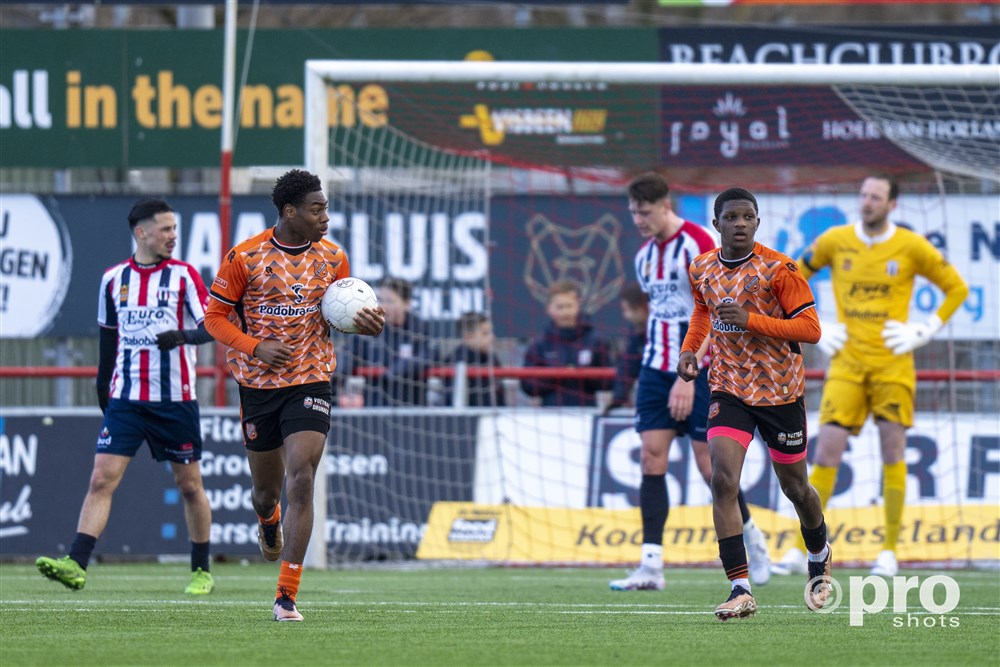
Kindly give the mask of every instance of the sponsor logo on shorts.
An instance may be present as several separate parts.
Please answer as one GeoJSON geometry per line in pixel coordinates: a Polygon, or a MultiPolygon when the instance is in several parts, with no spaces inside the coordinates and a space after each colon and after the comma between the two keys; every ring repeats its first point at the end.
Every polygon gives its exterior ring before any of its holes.
{"type": "Polygon", "coordinates": [[[167,448],[167,453],[176,458],[179,463],[186,464],[190,463],[194,458],[194,445],[190,442],[178,444],[175,448],[167,448]]]}
{"type": "Polygon", "coordinates": [[[258,434],[257,435],[256,425],[252,422],[246,422],[244,425],[244,429],[245,435],[247,440],[252,441],[256,439],[258,434]]]}
{"type": "Polygon", "coordinates": [[[112,439],[108,428],[105,425],[100,432],[97,442],[97,446],[100,448],[105,448],[111,445],[112,439]]]}
{"type": "Polygon", "coordinates": [[[709,407],[708,418],[711,419],[715,417],[719,414],[720,409],[720,405],[718,401],[716,401],[711,403],[709,407]]]}
{"type": "Polygon", "coordinates": [[[331,405],[328,401],[318,398],[308,396],[304,398],[303,404],[304,408],[318,411],[323,413],[329,415],[331,411],[331,405]]]}
{"type": "Polygon", "coordinates": [[[781,432],[777,434],[777,441],[779,445],[789,447],[798,447],[802,445],[804,441],[804,432],[801,430],[793,433],[789,433],[781,432]]]}

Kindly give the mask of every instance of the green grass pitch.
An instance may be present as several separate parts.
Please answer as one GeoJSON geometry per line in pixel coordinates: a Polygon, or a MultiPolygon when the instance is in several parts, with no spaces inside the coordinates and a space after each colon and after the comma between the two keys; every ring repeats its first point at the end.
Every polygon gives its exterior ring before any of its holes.
{"type": "MultiPolygon", "coordinates": [[[[261,563],[215,565],[216,591],[196,600],[182,594],[189,575],[182,564],[93,564],[84,590],[75,593],[42,578],[30,564],[0,564],[0,666],[28,665],[282,665],[292,667],[315,665],[706,665],[717,667],[755,665],[997,665],[1000,654],[1000,574],[995,571],[946,571],[961,587],[959,606],[945,616],[922,611],[917,590],[910,592],[908,613],[883,612],[865,616],[863,627],[850,627],[846,600],[833,614],[817,614],[806,609],[801,595],[805,577],[775,577],[769,585],[753,588],[760,608],[755,618],[721,623],[711,613],[729,589],[718,569],[668,569],[665,592],[610,592],[607,581],[623,574],[619,569],[496,568],[397,566],[389,565],[305,572],[298,600],[306,622],[279,624],[270,619],[277,566],[261,563]]],[[[833,575],[847,587],[848,576],[865,576],[863,571],[835,570],[833,575]]],[[[936,573],[926,570],[903,570],[901,575],[924,578],[936,573]]]]}

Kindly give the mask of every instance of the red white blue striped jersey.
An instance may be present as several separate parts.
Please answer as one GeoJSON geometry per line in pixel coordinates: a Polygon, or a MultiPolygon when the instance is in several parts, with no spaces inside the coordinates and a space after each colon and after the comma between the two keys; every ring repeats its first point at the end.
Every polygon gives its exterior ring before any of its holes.
{"type": "Polygon", "coordinates": [[[131,259],[110,268],[103,275],[99,297],[98,322],[101,327],[118,329],[118,342],[115,368],[110,387],[110,397],[136,401],[180,401],[195,400],[196,345],[182,345],[168,351],[159,350],[156,343],[157,334],[173,330],[196,329],[204,319],[208,293],[198,271],[191,265],[175,259],[167,259],[151,267],[142,267],[131,259]]]}
{"type": "Polygon", "coordinates": [[[635,255],[635,268],[638,282],[649,297],[649,314],[646,327],[646,344],[643,352],[642,365],[657,370],[674,373],[678,364],[680,351],[695,306],[688,277],[688,268],[694,258],[715,248],[717,244],[711,235],[702,227],[685,220],[680,229],[670,238],[662,242],[655,239],[649,239],[635,255]]]}

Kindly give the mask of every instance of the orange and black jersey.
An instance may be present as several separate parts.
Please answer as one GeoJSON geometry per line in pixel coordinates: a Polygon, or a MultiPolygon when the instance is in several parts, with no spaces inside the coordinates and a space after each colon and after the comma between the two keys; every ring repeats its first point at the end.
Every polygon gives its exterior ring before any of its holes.
{"type": "Polygon", "coordinates": [[[682,349],[695,353],[706,336],[711,332],[711,361],[709,381],[712,390],[730,394],[751,405],[779,405],[793,402],[804,393],[804,370],[799,342],[815,343],[820,338],[820,328],[812,292],[793,259],[755,242],[751,255],[741,260],[721,260],[718,249],[698,256],[691,263],[688,274],[696,307],[682,349]],[[745,330],[715,318],[715,306],[733,301],[750,313],[745,330]]]}
{"type": "Polygon", "coordinates": [[[277,241],[271,228],[235,246],[224,258],[210,291],[211,297],[205,319],[206,327],[216,340],[228,345],[227,360],[231,373],[241,386],[268,389],[329,380],[336,365],[336,358],[328,328],[320,311],[321,299],[330,283],[349,276],[349,263],[342,249],[325,239],[297,247],[285,247],[277,241]],[[292,358],[286,366],[279,368],[272,367],[253,356],[254,349],[263,339],[283,342],[293,347],[292,358]]]}

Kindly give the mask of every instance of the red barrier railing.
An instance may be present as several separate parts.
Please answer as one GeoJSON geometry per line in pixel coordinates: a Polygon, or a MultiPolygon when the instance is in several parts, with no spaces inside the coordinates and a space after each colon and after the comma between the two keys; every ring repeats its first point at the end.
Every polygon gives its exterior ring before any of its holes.
{"type": "MultiPolygon", "coordinates": [[[[609,367],[583,368],[523,367],[494,367],[468,366],[466,372],[469,378],[491,377],[521,379],[543,379],[547,378],[570,379],[614,379],[617,373],[615,368],[609,367]]],[[[1000,380],[1000,369],[968,370],[949,370],[925,369],[916,371],[918,381],[938,382],[947,381],[974,382],[1000,380]]],[[[382,367],[367,366],[354,368],[353,375],[367,378],[380,377],[386,370],[382,367]]],[[[427,375],[431,377],[452,378],[455,374],[455,368],[451,366],[429,368],[427,375]]],[[[821,380],[825,378],[825,369],[808,369],[804,372],[808,380],[821,380]]]]}
{"type": "MultiPolygon", "coordinates": [[[[468,366],[467,377],[492,377],[522,379],[554,378],[569,379],[613,379],[616,375],[616,369],[611,367],[582,368],[530,367],[493,367],[468,366]]],[[[0,370],[0,378],[96,378],[97,366],[64,367],[30,366],[2,366],[0,370]]],[[[940,382],[945,381],[975,382],[1000,380],[1000,369],[966,370],[950,370],[924,369],[916,371],[918,381],[940,382]]],[[[384,367],[357,367],[353,374],[362,377],[380,377],[385,371],[384,367]]],[[[429,377],[451,378],[455,373],[454,367],[444,366],[429,369],[427,373],[429,377]]],[[[212,367],[197,367],[196,372],[199,377],[217,378],[220,371],[212,367]]],[[[821,380],[826,376],[824,369],[806,369],[806,379],[821,380]]]]}
{"type": "MultiPolygon", "coordinates": [[[[64,367],[30,366],[2,366],[0,370],[0,378],[96,378],[97,372],[97,366],[64,367]]],[[[196,374],[200,377],[210,377],[215,378],[218,374],[217,369],[209,367],[196,367],[196,374]]]]}

